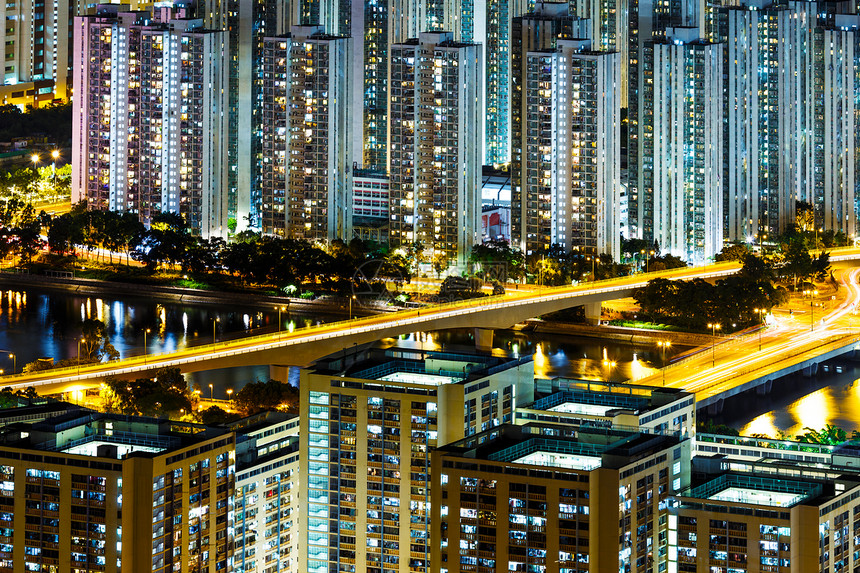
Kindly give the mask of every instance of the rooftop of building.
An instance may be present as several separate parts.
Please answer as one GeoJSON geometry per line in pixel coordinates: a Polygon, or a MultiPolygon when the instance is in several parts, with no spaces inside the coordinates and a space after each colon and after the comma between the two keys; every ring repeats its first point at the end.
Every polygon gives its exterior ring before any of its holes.
{"type": "Polygon", "coordinates": [[[440,448],[447,455],[473,459],[564,469],[589,471],[601,467],[619,468],[679,444],[681,439],[677,437],[642,433],[611,428],[581,427],[574,429],[545,424],[534,423],[520,426],[506,424],[440,448]]]}
{"type": "Polygon", "coordinates": [[[786,508],[797,504],[804,500],[821,495],[823,490],[821,484],[810,482],[780,479],[763,476],[751,475],[725,474],[691,489],[688,495],[693,498],[786,508]]]}
{"type": "Polygon", "coordinates": [[[454,383],[466,383],[486,377],[499,372],[531,362],[531,356],[515,359],[499,356],[450,352],[430,351],[397,347],[384,349],[376,348],[361,349],[350,355],[339,353],[318,361],[312,369],[312,374],[336,374],[347,378],[402,384],[425,386],[437,386],[454,383]]]}
{"type": "Polygon", "coordinates": [[[20,423],[4,428],[4,446],[48,452],[56,452],[117,460],[130,455],[152,456],[190,446],[196,443],[230,433],[230,429],[209,427],[203,425],[157,418],[104,413],[81,409],[28,424],[20,423]]]}
{"type": "Polygon", "coordinates": [[[715,502],[738,504],[766,510],[784,510],[800,504],[826,508],[831,503],[839,503],[838,497],[850,492],[855,496],[860,489],[860,475],[854,470],[825,463],[775,459],[761,459],[753,461],[745,461],[720,455],[700,456],[692,458],[691,487],[678,498],[682,505],[715,502]]]}
{"type": "Polygon", "coordinates": [[[559,377],[548,380],[553,392],[538,398],[530,405],[523,406],[528,409],[581,415],[604,416],[612,411],[621,409],[640,414],[685,399],[694,399],[693,394],[678,389],[612,382],[581,380],[559,377]]]}

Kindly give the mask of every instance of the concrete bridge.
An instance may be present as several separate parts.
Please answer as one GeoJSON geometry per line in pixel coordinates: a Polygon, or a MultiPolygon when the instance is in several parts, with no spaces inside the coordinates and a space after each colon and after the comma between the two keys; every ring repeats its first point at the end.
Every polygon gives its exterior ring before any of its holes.
{"type": "MultiPolygon", "coordinates": [[[[9,376],[0,379],[0,386],[18,388],[33,386],[41,393],[57,393],[97,386],[105,377],[134,378],[146,376],[163,367],[179,367],[183,373],[247,365],[304,366],[324,356],[385,338],[413,332],[463,328],[474,328],[477,349],[488,352],[492,347],[493,329],[508,328],[527,319],[576,306],[585,305],[586,317],[594,321],[598,320],[602,301],[628,297],[653,278],[661,277],[673,280],[699,278],[714,279],[736,273],[741,266],[735,261],[699,267],[675,269],[570,286],[536,288],[530,291],[517,291],[503,295],[466,300],[316,326],[299,330],[244,338],[237,340],[188,348],[172,353],[132,357],[112,362],[9,376]]],[[[276,371],[276,378],[285,379],[284,373],[276,371]]]]}
{"type": "Polygon", "coordinates": [[[747,372],[733,373],[728,384],[715,384],[704,390],[696,392],[697,410],[707,409],[708,415],[717,415],[723,412],[727,401],[743,393],[753,390],[760,395],[770,394],[775,388],[774,382],[783,377],[799,372],[808,377],[815,376],[821,362],[843,356],[854,357],[860,349],[857,334],[841,334],[811,345],[807,348],[799,351],[786,351],[781,356],[759,363],[751,361],[747,372]]]}

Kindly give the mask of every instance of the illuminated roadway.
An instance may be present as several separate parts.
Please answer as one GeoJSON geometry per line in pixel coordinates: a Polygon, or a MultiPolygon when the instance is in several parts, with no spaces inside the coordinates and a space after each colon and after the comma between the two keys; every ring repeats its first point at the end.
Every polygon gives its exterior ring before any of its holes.
{"type": "Polygon", "coordinates": [[[491,333],[491,329],[506,328],[533,317],[579,305],[599,305],[601,301],[630,296],[635,289],[644,286],[648,280],[658,277],[673,279],[716,278],[733,274],[741,267],[736,261],[699,267],[689,267],[569,286],[536,288],[530,291],[510,291],[505,295],[481,298],[436,305],[305,328],[294,331],[250,337],[219,343],[186,348],[177,352],[127,358],[111,362],[4,377],[0,384],[14,388],[33,386],[41,393],[54,393],[96,386],[106,376],[126,378],[143,377],[162,367],[179,367],[184,373],[236,366],[262,364],[303,366],[319,358],[361,344],[412,332],[458,328],[478,328],[491,333]]]}
{"type": "Polygon", "coordinates": [[[774,379],[823,359],[844,353],[857,343],[857,319],[855,311],[860,300],[860,288],[858,284],[860,268],[845,269],[838,278],[844,287],[845,297],[829,311],[823,310],[821,317],[813,322],[810,317],[808,303],[804,303],[804,314],[799,313],[790,316],[772,317],[772,324],[761,333],[748,334],[741,339],[728,338],[714,348],[707,348],[693,356],[647,376],[638,378],[637,383],[649,385],[663,385],[684,390],[695,394],[699,407],[721,407],[720,400],[758,385],[772,383],[774,379]]]}
{"type": "MultiPolygon", "coordinates": [[[[111,362],[4,377],[0,384],[17,388],[33,386],[41,393],[55,393],[97,386],[104,377],[134,378],[150,375],[160,367],[179,367],[184,373],[236,366],[264,364],[303,366],[323,356],[347,350],[357,345],[412,332],[462,328],[491,329],[506,328],[530,318],[578,305],[598,305],[602,301],[626,297],[653,278],[661,277],[670,279],[717,278],[733,274],[741,267],[737,262],[730,262],[643,274],[571,286],[535,288],[531,291],[513,291],[503,295],[430,306],[300,329],[187,348],[173,353],[133,357],[111,362]]],[[[839,325],[860,297],[860,289],[856,287],[857,272],[852,272],[850,299],[825,319],[826,333],[820,322],[811,334],[784,320],[766,332],[762,352],[754,355],[751,350],[759,351],[757,337],[718,348],[717,368],[710,368],[709,353],[702,353],[684,364],[666,369],[666,385],[695,392],[705,398],[730,388],[734,377],[747,376],[756,363],[771,364],[808,351],[815,355],[822,353],[821,345],[834,335],[847,345],[851,334],[839,325]]],[[[831,250],[834,260],[860,259],[860,248],[831,250]]],[[[661,382],[659,373],[640,381],[657,385],[661,382]]]]}

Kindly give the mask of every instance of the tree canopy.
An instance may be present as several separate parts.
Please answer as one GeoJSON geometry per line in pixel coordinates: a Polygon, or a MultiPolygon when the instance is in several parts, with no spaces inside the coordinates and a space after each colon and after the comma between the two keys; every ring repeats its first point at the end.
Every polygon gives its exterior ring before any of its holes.
{"type": "Polygon", "coordinates": [[[107,410],[114,410],[123,414],[159,417],[180,418],[185,413],[191,413],[192,409],[191,395],[183,376],[178,368],[164,368],[157,371],[153,378],[141,378],[131,381],[109,378],[105,380],[105,385],[109,391],[105,406],[107,410]]]}
{"type": "Polygon", "coordinates": [[[263,411],[284,408],[288,411],[298,413],[298,388],[284,383],[271,379],[265,382],[260,381],[248,383],[237,392],[233,400],[234,404],[238,410],[247,416],[263,411]]]}

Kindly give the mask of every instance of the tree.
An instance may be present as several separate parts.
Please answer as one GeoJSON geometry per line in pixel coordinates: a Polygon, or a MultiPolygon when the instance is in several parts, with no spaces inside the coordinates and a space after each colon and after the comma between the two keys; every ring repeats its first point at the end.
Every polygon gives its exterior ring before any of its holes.
{"type": "Polygon", "coordinates": [[[184,413],[190,413],[192,404],[190,395],[184,377],[178,368],[162,368],[157,371],[154,378],[140,378],[133,381],[128,381],[111,378],[105,379],[104,383],[109,392],[108,405],[126,415],[142,415],[146,416],[178,418],[184,413]]]}
{"type": "Polygon", "coordinates": [[[724,247],[721,252],[716,255],[714,259],[716,262],[731,261],[743,261],[751,252],[748,246],[744,243],[736,243],[724,247]]]}
{"type": "Polygon", "coordinates": [[[446,253],[442,251],[434,253],[431,259],[431,265],[437,275],[437,279],[441,277],[441,273],[448,268],[449,265],[446,253]]]}
{"type": "Polygon", "coordinates": [[[149,231],[143,234],[135,252],[135,258],[145,263],[150,270],[154,270],[159,263],[165,263],[173,267],[182,260],[192,240],[187,224],[180,214],[169,212],[163,212],[153,216],[149,231]]]}
{"type": "Polygon", "coordinates": [[[844,429],[828,424],[823,429],[817,430],[807,427],[803,428],[806,433],[796,436],[797,441],[801,442],[828,445],[837,445],[846,442],[848,439],[846,431],[844,429]]]}
{"type": "Polygon", "coordinates": [[[82,322],[81,327],[82,337],[80,342],[82,351],[81,362],[100,362],[104,356],[109,360],[114,360],[119,358],[119,353],[110,342],[106,334],[106,327],[105,323],[97,319],[87,319],[82,322]]]}
{"type": "Polygon", "coordinates": [[[505,281],[507,277],[518,279],[523,276],[525,263],[524,254],[518,249],[512,248],[508,242],[503,240],[493,240],[472,246],[469,262],[480,264],[484,273],[489,268],[504,265],[506,277],[502,277],[500,272],[494,273],[497,279],[505,281]]]}
{"type": "Polygon", "coordinates": [[[830,270],[829,253],[822,252],[816,258],[812,257],[802,241],[791,241],[784,251],[784,262],[780,270],[780,276],[784,278],[791,278],[795,287],[798,281],[802,282],[811,279],[820,281],[826,278],[830,270]]]}
{"type": "Polygon", "coordinates": [[[667,254],[660,256],[651,256],[646,267],[650,271],[659,271],[677,268],[684,268],[688,266],[687,263],[678,257],[667,253],[667,254]]]}
{"type": "Polygon", "coordinates": [[[287,411],[298,412],[298,389],[288,384],[271,379],[266,382],[257,381],[247,384],[237,392],[234,401],[236,408],[246,416],[266,410],[273,410],[285,406],[287,411]]]}
{"type": "Polygon", "coordinates": [[[47,236],[49,249],[53,252],[60,255],[64,255],[69,251],[72,246],[71,241],[75,227],[73,219],[70,214],[66,213],[52,219],[49,228],[47,236]]]}
{"type": "Polygon", "coordinates": [[[201,410],[198,414],[201,423],[205,425],[219,425],[228,423],[236,420],[240,418],[240,414],[230,413],[217,406],[212,406],[204,410],[201,410]]]}

